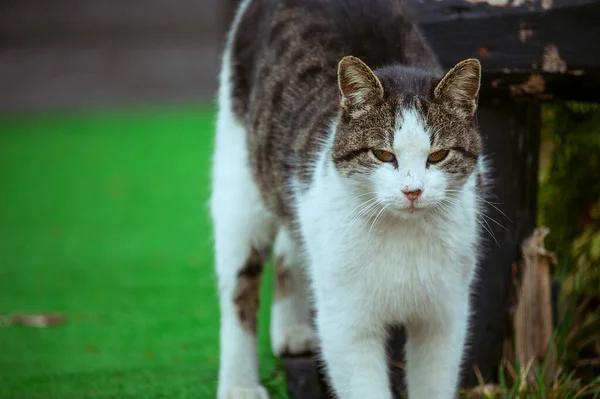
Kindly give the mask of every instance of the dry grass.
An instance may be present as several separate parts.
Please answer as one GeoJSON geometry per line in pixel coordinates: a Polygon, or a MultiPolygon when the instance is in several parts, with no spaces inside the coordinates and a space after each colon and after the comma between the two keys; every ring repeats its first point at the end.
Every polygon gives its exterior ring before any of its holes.
{"type": "Polygon", "coordinates": [[[574,373],[559,372],[557,378],[548,385],[543,378],[545,374],[543,368],[540,373],[537,373],[537,380],[533,382],[522,376],[526,376],[531,363],[525,369],[520,372],[510,364],[505,365],[500,372],[499,384],[484,384],[483,382],[476,388],[462,391],[460,397],[466,399],[484,398],[493,399],[565,399],[588,398],[600,398],[600,376],[586,384],[582,383],[580,379],[576,378],[574,373]]]}

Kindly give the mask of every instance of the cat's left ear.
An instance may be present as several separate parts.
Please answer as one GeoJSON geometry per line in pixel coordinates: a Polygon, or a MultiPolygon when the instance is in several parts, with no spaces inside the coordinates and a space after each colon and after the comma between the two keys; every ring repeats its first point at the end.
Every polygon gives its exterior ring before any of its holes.
{"type": "Polygon", "coordinates": [[[347,112],[353,117],[358,117],[366,112],[383,98],[384,93],[382,85],[379,79],[367,65],[358,58],[351,56],[346,56],[338,63],[338,81],[340,96],[340,107],[347,112]]]}
{"type": "Polygon", "coordinates": [[[439,100],[451,109],[458,112],[458,114],[464,117],[472,117],[476,112],[481,78],[481,63],[476,59],[468,59],[458,63],[443,77],[434,90],[434,97],[439,100]]]}

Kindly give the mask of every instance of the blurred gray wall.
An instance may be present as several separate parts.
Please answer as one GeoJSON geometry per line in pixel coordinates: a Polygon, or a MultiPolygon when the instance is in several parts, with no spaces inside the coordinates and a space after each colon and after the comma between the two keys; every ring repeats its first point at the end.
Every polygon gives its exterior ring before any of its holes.
{"type": "Polygon", "coordinates": [[[236,0],[2,0],[0,4],[0,111],[91,108],[126,104],[201,101],[214,99],[219,63],[219,54],[236,0]]]}

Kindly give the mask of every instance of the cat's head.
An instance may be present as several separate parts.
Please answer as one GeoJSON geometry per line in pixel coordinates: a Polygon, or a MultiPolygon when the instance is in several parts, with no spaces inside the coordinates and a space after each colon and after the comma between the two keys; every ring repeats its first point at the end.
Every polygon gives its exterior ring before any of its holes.
{"type": "Polygon", "coordinates": [[[481,67],[479,61],[471,59],[460,62],[441,79],[421,70],[396,66],[373,71],[357,57],[345,57],[339,62],[338,75],[340,98],[340,115],[332,151],[333,162],[339,174],[358,192],[369,193],[382,205],[398,215],[414,215],[427,210],[438,208],[455,196],[475,170],[481,150],[481,139],[474,120],[480,85],[481,67]]]}

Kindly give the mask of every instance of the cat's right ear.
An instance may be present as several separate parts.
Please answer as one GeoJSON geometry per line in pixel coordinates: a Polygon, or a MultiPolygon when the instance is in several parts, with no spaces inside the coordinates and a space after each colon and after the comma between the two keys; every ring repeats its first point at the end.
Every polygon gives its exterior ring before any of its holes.
{"type": "Polygon", "coordinates": [[[366,64],[358,58],[351,56],[346,56],[338,63],[338,81],[340,96],[340,107],[352,117],[358,117],[366,112],[383,98],[384,92],[380,80],[366,64]]]}
{"type": "Polygon", "coordinates": [[[445,104],[450,109],[464,117],[472,118],[476,111],[481,81],[481,63],[476,59],[468,59],[458,63],[443,77],[434,90],[434,96],[445,104]]]}

